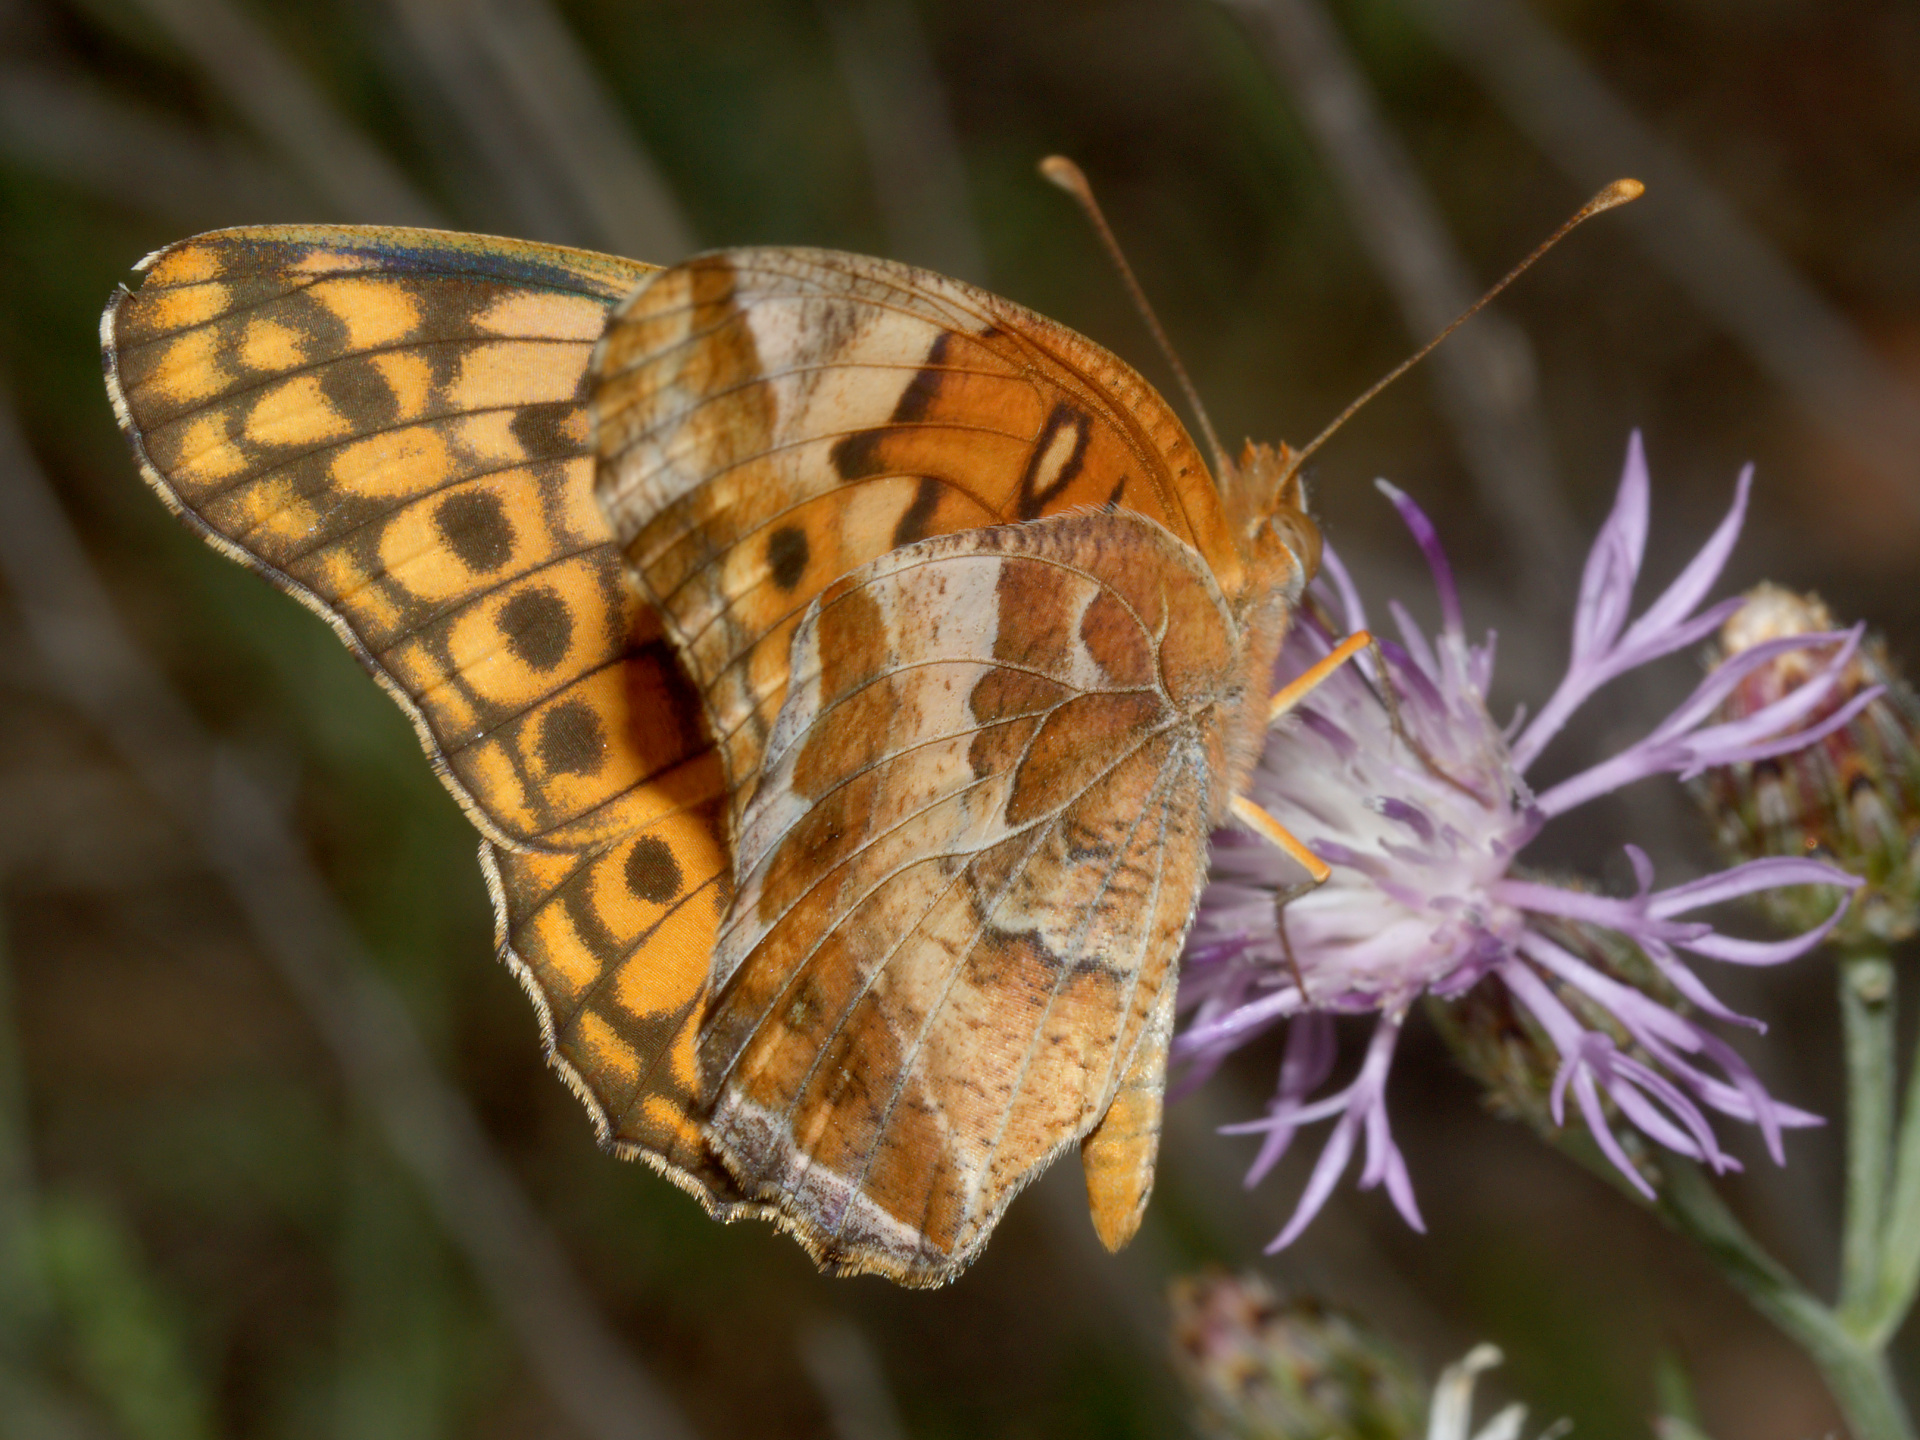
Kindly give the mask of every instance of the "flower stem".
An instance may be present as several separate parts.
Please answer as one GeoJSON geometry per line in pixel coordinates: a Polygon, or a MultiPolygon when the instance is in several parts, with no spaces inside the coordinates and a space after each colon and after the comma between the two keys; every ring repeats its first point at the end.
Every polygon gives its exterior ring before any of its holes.
{"type": "Polygon", "coordinates": [[[1920,1280],[1920,1051],[1916,1052],[1910,1070],[1892,1165],[1891,1190],[1883,1222],[1879,1284],[1871,1304],[1859,1318],[1858,1329],[1869,1342],[1883,1347],[1900,1327],[1912,1307],[1920,1280]]]}
{"type": "Polygon", "coordinates": [[[1858,1335],[1879,1297],[1882,1279],[1882,1249],[1894,1128],[1894,975],[1887,958],[1873,950],[1844,951],[1837,966],[1847,1074],[1847,1167],[1838,1315],[1858,1335]]]}
{"type": "Polygon", "coordinates": [[[1754,1242],[1693,1163],[1675,1159],[1666,1163],[1658,1210],[1669,1222],[1701,1246],[1723,1275],[1805,1352],[1820,1371],[1855,1440],[1915,1440],[1916,1434],[1880,1348],[1860,1338],[1754,1242]]]}

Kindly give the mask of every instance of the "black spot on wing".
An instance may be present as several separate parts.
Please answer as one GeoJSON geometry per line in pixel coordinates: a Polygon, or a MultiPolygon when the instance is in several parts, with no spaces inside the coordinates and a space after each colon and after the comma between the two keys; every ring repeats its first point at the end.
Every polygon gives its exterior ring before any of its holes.
{"type": "Polygon", "coordinates": [[[443,540],[467,568],[478,574],[497,570],[511,558],[514,544],[514,529],[497,494],[482,491],[452,495],[439,502],[434,511],[436,528],[443,540]]]}
{"type": "Polygon", "coordinates": [[[810,555],[809,543],[803,530],[789,525],[773,531],[767,546],[767,560],[772,578],[782,589],[790,592],[796,588],[805,571],[810,555]]]}
{"type": "Polygon", "coordinates": [[[536,746],[542,766],[551,774],[591,775],[598,771],[604,761],[606,749],[606,736],[599,716],[586,702],[576,699],[557,705],[545,714],[540,721],[536,746]]]}
{"type": "Polygon", "coordinates": [[[643,836],[634,845],[625,863],[625,876],[629,890],[638,898],[652,903],[663,904],[673,899],[680,891],[684,882],[683,872],[670,847],[657,836],[643,836]]]}
{"type": "Polygon", "coordinates": [[[555,458],[584,452],[583,442],[568,435],[569,426],[581,412],[576,402],[553,402],[526,405],[517,412],[510,423],[510,431],[529,459],[555,458]]]}
{"type": "Polygon", "coordinates": [[[399,413],[397,397],[384,375],[367,359],[341,360],[320,369],[318,379],[320,391],[357,433],[385,429],[394,423],[399,413]]]}
{"type": "Polygon", "coordinates": [[[573,621],[570,609],[561,595],[551,588],[541,587],[517,593],[500,608],[497,624],[513,655],[535,670],[548,670],[559,664],[569,652],[573,634],[573,621]]]}

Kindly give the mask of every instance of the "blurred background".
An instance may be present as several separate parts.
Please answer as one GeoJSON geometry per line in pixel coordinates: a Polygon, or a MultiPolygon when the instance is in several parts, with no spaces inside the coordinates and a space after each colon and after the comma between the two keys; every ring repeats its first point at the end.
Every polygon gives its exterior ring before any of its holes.
{"type": "MultiPolygon", "coordinates": [[[[1811,1369],[1678,1241],[1519,1128],[1495,1119],[1418,1024],[1393,1075],[1392,1110],[1431,1231],[1422,1238],[1349,1184],[1290,1252],[1261,1260],[1304,1176],[1295,1163],[1249,1194],[1239,1182],[1253,1142],[1213,1131],[1256,1112],[1272,1087],[1278,1037],[1173,1112],[1145,1233],[1118,1259],[1099,1251],[1071,1163],[1019,1199],[979,1266],[941,1293],[818,1278],[796,1246],[759,1226],[719,1227],[652,1173],[602,1156],[577,1105],[542,1063],[530,1007],[499,964],[469,828],[429,773],[408,727],[317,620],[186,535],[137,480],[100,386],[97,314],[140,255],[184,234],[231,224],[331,220],[444,225],[598,247],[657,261],[739,242],[825,245],[900,257],[992,286],[1169,377],[1077,213],[1033,168],[1055,150],[1083,164],[1225,436],[1300,442],[1615,174],[1646,180],[1647,200],[1594,223],[1322,451],[1312,477],[1318,513],[1370,597],[1435,611],[1416,553],[1370,481],[1390,476],[1439,521],[1476,623],[1501,631],[1502,704],[1544,697],[1562,663],[1579,557],[1609,503],[1630,429],[1645,430],[1655,483],[1648,595],[1721,515],[1743,462],[1759,467],[1753,515],[1722,592],[1766,578],[1819,592],[1920,660],[1920,10],[1908,0],[39,0],[35,0],[0,0],[0,1327],[0,1435],[119,1438],[1180,1436],[1191,1420],[1168,1356],[1168,1281],[1208,1263],[1247,1266],[1365,1313],[1427,1374],[1486,1339],[1510,1356],[1493,1388],[1591,1436],[1647,1435],[1657,1366],[1684,1366],[1715,1436],[1802,1440],[1838,1423],[1811,1369]]],[[[1813,960],[1783,974],[1711,977],[1774,1032],[1740,1043],[1782,1098],[1833,1115],[1839,1099],[1831,977],[1813,960]]],[[[1783,1173],[1757,1152],[1729,1194],[1762,1239],[1820,1288],[1830,1283],[1840,1171],[1832,1132],[1794,1135],[1783,1173]]],[[[1675,881],[1711,864],[1702,829],[1673,787],[1634,789],[1546,853],[1624,889],[1620,842],[1635,839],[1675,881]]],[[[1562,771],[1646,728],[1698,673],[1685,656],[1609,692],[1547,762],[1562,771]]]]}

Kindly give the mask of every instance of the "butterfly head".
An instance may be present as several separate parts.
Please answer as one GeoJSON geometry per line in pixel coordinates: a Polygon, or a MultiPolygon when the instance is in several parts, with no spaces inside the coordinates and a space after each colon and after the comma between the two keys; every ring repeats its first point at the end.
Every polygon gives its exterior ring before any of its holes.
{"type": "Polygon", "coordinates": [[[1296,451],[1282,442],[1279,447],[1248,441],[1234,470],[1243,493],[1250,498],[1249,550],[1273,569],[1278,584],[1295,595],[1316,577],[1321,563],[1323,542],[1319,528],[1307,512],[1307,494],[1296,451]]]}

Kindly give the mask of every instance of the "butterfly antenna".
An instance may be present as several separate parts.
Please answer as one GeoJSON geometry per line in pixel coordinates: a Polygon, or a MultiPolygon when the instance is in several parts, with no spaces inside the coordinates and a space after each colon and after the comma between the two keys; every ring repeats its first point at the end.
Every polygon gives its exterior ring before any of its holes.
{"type": "Polygon", "coordinates": [[[1086,214],[1130,294],[1133,301],[1170,366],[1198,422],[1219,474],[1231,474],[1234,465],[1221,444],[1198,392],[1146,296],[1098,204],[1083,170],[1072,160],[1055,154],[1040,161],[1040,174],[1073,197],[1086,214]]]}
{"type": "Polygon", "coordinates": [[[1609,184],[1435,337],[1356,398],[1304,448],[1291,456],[1287,472],[1290,476],[1361,408],[1425,357],[1502,292],[1578,226],[1594,216],[1639,198],[1646,187],[1636,179],[1622,178],[1609,184]]]}

